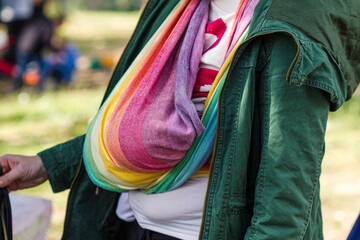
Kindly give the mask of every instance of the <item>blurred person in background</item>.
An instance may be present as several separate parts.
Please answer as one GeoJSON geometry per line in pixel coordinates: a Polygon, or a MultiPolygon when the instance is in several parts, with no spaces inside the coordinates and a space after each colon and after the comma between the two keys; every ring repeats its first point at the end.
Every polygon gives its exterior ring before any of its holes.
{"type": "Polygon", "coordinates": [[[79,55],[78,46],[77,48],[76,44],[55,35],[52,39],[52,45],[53,49],[50,53],[45,56],[44,61],[44,67],[43,71],[46,79],[52,78],[56,85],[56,89],[63,85],[66,86],[72,82],[76,67],[76,61],[79,55]]]}
{"type": "MultiPolygon", "coordinates": [[[[359,26],[360,4],[359,0],[333,1],[236,0],[206,1],[149,0],[136,29],[111,78],[100,109],[90,126],[87,134],[45,150],[34,156],[7,155],[0,157],[0,162],[6,174],[0,178],[0,187],[8,186],[9,191],[32,187],[49,180],[54,193],[71,188],[62,239],[284,239],[323,239],[319,180],[325,143],[325,135],[328,112],[337,110],[346,100],[350,99],[359,82],[360,68],[360,36],[359,26]],[[165,84],[145,96],[135,94],[138,105],[115,99],[121,93],[124,81],[131,80],[123,95],[132,90],[133,79],[151,80],[159,78],[166,83],[173,81],[179,85],[165,84]],[[188,168],[172,163],[168,158],[173,152],[191,155],[199,149],[206,149],[185,163],[188,168]],[[163,89],[170,90],[159,100],[161,104],[147,110],[153,114],[146,117],[142,115],[145,108],[163,89]],[[155,118],[160,111],[166,120],[169,115],[180,122],[178,128],[167,129],[171,121],[164,122],[155,118]],[[152,144],[147,147],[158,154],[157,160],[150,159],[142,141],[138,142],[144,135],[152,144]],[[212,115],[207,126],[196,125],[200,118],[207,118],[210,110],[203,108],[213,102],[212,115]],[[188,147],[204,137],[204,141],[195,150],[187,152],[188,147]],[[141,120],[155,120],[152,128],[141,127],[141,120]],[[199,158],[209,159],[211,155],[211,164],[197,165],[199,158]],[[196,139],[191,142],[181,130],[185,128],[196,139]],[[178,141],[167,142],[173,136],[182,136],[178,141]],[[110,116],[106,115],[116,107],[120,109],[110,116]],[[173,178],[169,188],[163,181],[173,178]],[[178,169],[184,175],[174,175],[178,169]],[[167,112],[168,105],[175,111],[167,112]],[[153,188],[162,187],[165,187],[157,192],[153,188]],[[186,176],[183,183],[176,182],[186,176]],[[210,134],[207,129],[215,129],[210,134]],[[130,115],[131,111],[140,113],[130,115]],[[144,193],[154,190],[153,194],[144,193]]],[[[153,85],[142,85],[135,90],[142,93],[153,85]]]]}
{"type": "Polygon", "coordinates": [[[7,42],[8,48],[4,55],[4,59],[12,64],[16,64],[16,49],[17,41],[16,41],[26,22],[28,20],[32,17],[34,9],[33,2],[32,0],[2,0],[0,6],[0,21],[6,25],[8,37],[8,41],[7,42]]]}
{"type": "Polygon", "coordinates": [[[44,13],[44,7],[46,3],[46,0],[33,0],[33,14],[24,24],[16,40],[16,61],[18,68],[17,76],[14,80],[14,90],[20,89],[26,81],[30,81],[32,85],[37,85],[39,90],[43,90],[43,86],[45,77],[43,70],[44,66],[43,57],[44,51],[51,48],[51,41],[54,31],[54,25],[44,13]],[[31,81],[25,78],[31,76],[31,81]],[[25,75],[29,72],[29,75],[25,75]]]}
{"type": "Polygon", "coordinates": [[[25,23],[31,16],[33,12],[32,0],[2,0],[0,3],[0,23],[5,25],[7,34],[4,34],[2,41],[0,43],[0,74],[11,77],[16,77],[16,50],[17,42],[16,40],[23,27],[25,23]]]}

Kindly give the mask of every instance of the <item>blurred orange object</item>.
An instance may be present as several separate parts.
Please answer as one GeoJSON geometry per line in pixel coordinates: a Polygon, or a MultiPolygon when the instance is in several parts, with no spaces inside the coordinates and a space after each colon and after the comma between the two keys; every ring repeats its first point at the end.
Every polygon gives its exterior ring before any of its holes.
{"type": "Polygon", "coordinates": [[[116,56],[109,54],[105,54],[99,57],[99,62],[102,67],[107,68],[113,68],[115,66],[117,62],[116,62],[117,60],[116,56]]]}
{"type": "Polygon", "coordinates": [[[39,83],[40,79],[40,77],[38,73],[34,71],[30,71],[26,72],[23,76],[23,82],[28,85],[35,85],[39,83]]]}

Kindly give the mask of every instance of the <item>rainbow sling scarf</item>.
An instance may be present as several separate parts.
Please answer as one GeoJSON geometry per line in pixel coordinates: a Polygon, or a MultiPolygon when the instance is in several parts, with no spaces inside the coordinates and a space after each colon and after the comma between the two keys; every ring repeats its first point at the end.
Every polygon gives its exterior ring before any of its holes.
{"type": "Polygon", "coordinates": [[[184,0],[179,2],[161,26],[144,47],[119,81],[92,121],[87,132],[84,145],[83,157],[86,169],[90,178],[95,184],[104,189],[119,192],[140,189],[147,193],[157,193],[169,191],[179,186],[193,176],[202,176],[207,175],[209,170],[205,163],[210,159],[213,150],[216,132],[217,116],[217,105],[220,92],[236,50],[246,37],[251,19],[255,8],[259,0],[242,0],[236,12],[226,57],[209,93],[205,105],[201,120],[191,100],[192,90],[194,86],[203,49],[205,30],[208,18],[209,0],[184,0]]]}

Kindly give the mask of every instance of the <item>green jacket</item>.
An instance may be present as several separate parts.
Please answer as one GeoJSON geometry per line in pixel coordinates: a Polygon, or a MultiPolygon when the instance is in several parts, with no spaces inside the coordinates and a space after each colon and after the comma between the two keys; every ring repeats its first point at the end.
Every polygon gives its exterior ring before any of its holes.
{"type": "MultiPolygon", "coordinates": [[[[359,82],[360,68],[360,33],[359,28],[360,2],[356,0],[310,1],[260,0],[254,14],[250,32],[245,42],[238,50],[231,66],[219,100],[218,126],[201,231],[200,239],[322,239],[322,222],[319,193],[319,179],[324,151],[324,138],[328,111],[337,109],[350,98],[359,82]]],[[[115,215],[118,194],[99,189],[90,181],[81,162],[84,135],[39,153],[48,172],[53,191],[57,192],[71,188],[68,203],[63,239],[127,239],[124,235],[125,228],[115,215]]],[[[112,76],[104,97],[105,99],[136,55],[174,7],[178,0],[150,0],[142,13],[139,23],[122,56],[112,76]]]]}

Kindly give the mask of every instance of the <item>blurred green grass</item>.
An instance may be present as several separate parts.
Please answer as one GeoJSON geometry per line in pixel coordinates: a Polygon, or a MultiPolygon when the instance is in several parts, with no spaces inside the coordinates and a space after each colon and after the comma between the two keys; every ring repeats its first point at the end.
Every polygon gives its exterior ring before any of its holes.
{"type": "Polygon", "coordinates": [[[74,89],[72,90],[65,90],[57,92],[47,92],[40,95],[30,93],[25,91],[19,94],[6,97],[1,99],[0,112],[0,152],[19,151],[23,154],[33,152],[52,145],[60,140],[65,140],[71,136],[76,136],[82,134],[86,131],[89,120],[96,110],[100,102],[102,95],[102,89],[74,89]]]}
{"type": "MultiPolygon", "coordinates": [[[[82,89],[64,90],[56,92],[47,92],[41,95],[29,93],[25,91],[18,95],[10,96],[4,98],[0,98],[0,155],[8,153],[16,154],[33,155],[46,148],[86,132],[87,127],[92,117],[95,113],[100,103],[104,88],[96,89],[82,89]]],[[[53,204],[53,210],[50,230],[48,231],[47,239],[60,239],[63,227],[63,222],[65,214],[68,191],[56,194],[53,194],[48,182],[47,182],[35,188],[16,192],[16,193],[40,197],[50,199],[53,204]]]]}
{"type": "MultiPolygon", "coordinates": [[[[0,156],[7,153],[32,155],[48,147],[84,133],[92,117],[96,112],[102,98],[107,81],[111,75],[111,71],[99,72],[84,69],[76,77],[75,82],[69,88],[58,91],[48,91],[40,95],[35,93],[30,89],[25,89],[22,93],[14,95],[0,95],[0,156]]],[[[324,222],[324,229],[325,239],[330,240],[345,239],[360,209],[360,178],[359,174],[360,164],[360,97],[358,93],[337,112],[330,114],[326,139],[326,151],[322,169],[321,184],[321,194],[324,222]]],[[[139,13],[98,12],[79,11],[69,15],[64,25],[59,30],[59,34],[77,43],[83,55],[90,56],[109,51],[121,52],[136,23],[139,13]]],[[[19,193],[51,199],[53,203],[53,212],[51,226],[47,236],[48,240],[60,239],[65,215],[67,192],[53,194],[48,181],[40,186],[32,189],[19,191],[19,193]]]]}
{"type": "Polygon", "coordinates": [[[63,25],[59,28],[58,33],[63,37],[77,42],[82,52],[85,53],[93,52],[99,50],[115,48],[126,44],[136,25],[140,12],[119,12],[103,11],[105,12],[97,11],[74,11],[66,19],[63,25]]]}
{"type": "Polygon", "coordinates": [[[350,101],[345,103],[338,111],[330,114],[328,122],[326,138],[326,149],[323,163],[321,179],[321,197],[323,214],[325,239],[330,240],[346,239],[351,228],[360,212],[360,132],[360,97],[358,92],[350,101]]]}

